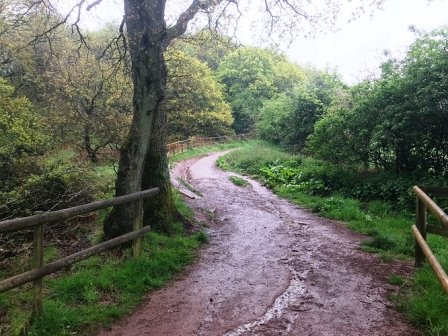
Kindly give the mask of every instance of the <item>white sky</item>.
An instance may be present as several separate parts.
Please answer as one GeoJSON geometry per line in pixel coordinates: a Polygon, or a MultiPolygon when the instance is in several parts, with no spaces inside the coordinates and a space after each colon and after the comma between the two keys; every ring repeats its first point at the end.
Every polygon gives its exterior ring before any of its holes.
{"type": "MultiPolygon", "coordinates": [[[[385,0],[384,10],[380,11],[376,10],[371,18],[368,13],[357,20],[350,23],[339,22],[340,31],[326,34],[319,33],[312,39],[306,39],[299,36],[290,47],[282,49],[288,56],[290,60],[302,64],[310,64],[322,68],[326,67],[337,68],[347,83],[354,83],[365,77],[368,73],[377,72],[381,61],[381,54],[383,50],[391,51],[395,57],[404,54],[406,47],[414,41],[415,35],[408,30],[409,25],[415,25],[417,29],[432,30],[448,23],[448,1],[435,0],[429,3],[425,0],[385,0]]],[[[122,1],[110,0],[104,2],[96,8],[100,12],[98,16],[110,19],[120,17],[118,7],[122,6],[122,1]],[[117,7],[111,5],[112,1],[117,7]]],[[[240,34],[247,37],[239,37],[243,43],[248,43],[250,39],[249,34],[240,34]]],[[[184,3],[190,3],[190,0],[180,0],[184,3]]]]}
{"type": "Polygon", "coordinates": [[[325,35],[319,34],[313,39],[297,38],[289,49],[284,50],[290,59],[300,64],[310,63],[322,68],[328,65],[333,68],[337,67],[347,83],[356,83],[369,72],[377,70],[381,61],[380,56],[381,52],[386,49],[392,52],[394,56],[404,55],[405,48],[415,40],[415,35],[408,30],[409,25],[415,25],[417,29],[432,30],[448,23],[448,1],[437,1],[429,3],[424,0],[385,0],[384,11],[376,11],[371,19],[368,14],[351,23],[340,25],[341,30],[335,33],[329,33],[325,35]]]}

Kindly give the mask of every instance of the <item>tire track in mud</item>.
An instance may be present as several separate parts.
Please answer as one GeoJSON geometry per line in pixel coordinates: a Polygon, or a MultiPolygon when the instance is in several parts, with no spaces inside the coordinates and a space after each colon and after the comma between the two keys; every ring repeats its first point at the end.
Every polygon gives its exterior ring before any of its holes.
{"type": "Polygon", "coordinates": [[[395,290],[388,282],[391,274],[410,275],[413,267],[409,262],[381,263],[377,256],[359,251],[358,244],[364,237],[347,229],[343,224],[318,217],[284,200],[278,198],[257,182],[249,180],[250,187],[236,187],[227,178],[234,173],[222,172],[214,167],[215,160],[224,153],[216,153],[202,159],[178,164],[172,175],[184,176],[188,167],[189,182],[205,196],[201,198],[186,200],[201,220],[208,219],[210,243],[201,253],[197,261],[177,280],[168,286],[149,295],[146,303],[131,316],[101,335],[224,335],[228,336],[259,335],[420,335],[418,331],[406,323],[401,315],[395,311],[386,296],[395,290]]]}

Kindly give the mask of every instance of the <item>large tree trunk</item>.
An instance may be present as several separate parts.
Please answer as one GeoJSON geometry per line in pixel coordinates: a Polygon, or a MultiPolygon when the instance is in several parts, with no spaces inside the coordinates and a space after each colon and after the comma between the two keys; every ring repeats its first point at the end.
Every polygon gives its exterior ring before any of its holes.
{"type": "MultiPolygon", "coordinates": [[[[145,171],[145,187],[160,187],[162,192],[154,198],[155,205],[169,209],[172,205],[172,198],[165,196],[169,190],[169,176],[166,158],[166,139],[158,138],[155,126],[164,125],[164,116],[159,114],[160,103],[164,97],[164,93],[166,78],[166,69],[163,56],[164,48],[163,43],[166,37],[166,27],[164,16],[165,0],[125,0],[125,16],[128,39],[128,44],[131,56],[134,88],[133,105],[134,110],[133,119],[129,135],[122,147],[116,184],[116,196],[127,194],[141,190],[143,172],[145,171]]],[[[128,232],[132,231],[132,203],[114,207],[103,223],[106,238],[112,238],[128,232]]],[[[150,221],[157,226],[158,218],[150,221]]],[[[149,215],[145,215],[147,224],[150,220],[149,215]]]]}
{"type": "Polygon", "coordinates": [[[172,193],[168,167],[168,160],[166,148],[168,134],[167,119],[166,112],[161,109],[156,120],[155,127],[146,156],[144,172],[142,179],[142,190],[154,187],[158,187],[160,191],[157,197],[152,197],[144,200],[144,214],[143,221],[145,226],[149,225],[156,230],[167,233],[169,232],[170,225],[177,215],[177,211],[175,207],[172,193]]]}

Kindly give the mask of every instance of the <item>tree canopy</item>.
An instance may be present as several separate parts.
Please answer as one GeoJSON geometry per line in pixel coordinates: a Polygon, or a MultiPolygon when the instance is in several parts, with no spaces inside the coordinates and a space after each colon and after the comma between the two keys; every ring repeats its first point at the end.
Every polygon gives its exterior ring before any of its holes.
{"type": "Polygon", "coordinates": [[[382,64],[382,75],[378,78],[365,81],[351,88],[349,103],[329,111],[316,125],[314,134],[310,140],[310,148],[321,158],[335,162],[361,162],[367,166],[371,164],[380,169],[409,173],[418,171],[440,175],[446,174],[448,142],[447,128],[448,124],[447,104],[448,76],[447,67],[448,58],[446,53],[448,40],[447,27],[428,33],[420,33],[417,40],[409,48],[406,56],[403,60],[389,59],[382,64]]]}
{"type": "Polygon", "coordinates": [[[262,106],[264,101],[269,100],[277,94],[291,90],[298,85],[304,80],[305,76],[301,68],[287,60],[285,56],[279,53],[274,48],[267,49],[252,47],[241,47],[225,56],[222,60],[216,72],[217,79],[225,85],[225,95],[231,106],[234,119],[233,129],[238,133],[244,132],[252,129],[258,117],[258,111],[262,106]]]}
{"type": "Polygon", "coordinates": [[[167,94],[163,108],[168,111],[168,121],[170,138],[182,140],[188,137],[197,135],[206,136],[219,136],[229,134],[233,120],[230,107],[224,100],[221,86],[214,78],[211,70],[207,65],[196,58],[190,56],[179,50],[171,50],[166,53],[168,67],[170,71],[167,84],[167,94]]]}

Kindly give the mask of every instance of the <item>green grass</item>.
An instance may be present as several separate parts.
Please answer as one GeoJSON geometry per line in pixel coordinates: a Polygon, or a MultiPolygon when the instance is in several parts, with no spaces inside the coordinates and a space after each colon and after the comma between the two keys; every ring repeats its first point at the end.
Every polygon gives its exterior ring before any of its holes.
{"type": "Polygon", "coordinates": [[[217,162],[217,166],[225,170],[231,170],[239,173],[253,175],[258,175],[262,167],[277,161],[284,161],[296,158],[263,141],[255,140],[246,142],[241,148],[219,158],[217,162]]]}
{"type": "Polygon", "coordinates": [[[406,280],[401,276],[397,276],[399,275],[392,274],[390,277],[390,284],[397,286],[401,286],[405,284],[406,282],[406,280]]]}
{"type": "Polygon", "coordinates": [[[8,329],[3,331],[3,335],[19,335],[25,328],[27,335],[70,335],[74,332],[87,335],[92,334],[98,327],[106,325],[118,317],[128,313],[142,300],[144,294],[161,287],[186,265],[190,263],[196,256],[194,251],[207,241],[207,235],[203,232],[188,237],[180,233],[173,236],[166,236],[151,232],[143,237],[143,252],[140,258],[132,258],[130,250],[125,250],[123,256],[117,257],[115,253],[111,252],[90,258],[73,266],[70,272],[62,274],[59,278],[49,277],[44,278],[45,290],[45,297],[42,316],[34,321],[32,325],[27,328],[31,310],[29,304],[22,304],[31,300],[31,291],[15,290],[0,295],[0,310],[7,307],[9,323],[8,329]]]}
{"type": "Polygon", "coordinates": [[[240,186],[245,187],[249,185],[250,185],[245,179],[235,176],[231,176],[230,175],[229,180],[237,186],[240,186]]]}
{"type": "MultiPolygon", "coordinates": [[[[288,199],[295,203],[306,207],[316,214],[345,222],[349,228],[369,236],[360,246],[362,250],[378,254],[381,261],[388,262],[398,259],[412,259],[414,255],[414,239],[410,228],[415,221],[415,215],[407,206],[408,202],[400,201],[408,198],[409,194],[397,197],[397,202],[392,204],[379,199],[366,199],[366,195],[383,196],[374,190],[368,189],[381,184],[380,176],[365,185],[367,189],[363,191],[361,200],[348,197],[341,194],[357,194],[352,191],[361,190],[363,181],[367,178],[361,176],[357,177],[353,172],[339,174],[330,167],[328,173],[324,164],[312,160],[290,155],[270,145],[266,148],[260,147],[255,151],[251,148],[234,151],[219,159],[217,165],[223,169],[251,175],[261,180],[280,196],[288,199]],[[340,194],[334,190],[338,183],[342,186],[340,194]],[[348,191],[351,182],[354,190],[348,191]],[[337,180],[342,178],[346,180],[342,183],[337,180]]],[[[393,274],[390,279],[391,284],[401,287],[399,297],[394,299],[399,307],[410,321],[420,326],[426,335],[448,335],[448,298],[431,268],[427,264],[422,268],[416,270],[414,281],[409,283],[399,276],[393,274]]],[[[427,240],[429,245],[444,268],[448,271],[448,241],[440,236],[429,235],[427,240]]],[[[405,179],[400,179],[400,189],[404,189],[405,179]]],[[[383,195],[391,196],[390,191],[385,189],[383,195]]],[[[388,180],[384,188],[393,186],[388,180]]],[[[413,186],[409,183],[408,190],[413,186]]]]}
{"type": "Polygon", "coordinates": [[[75,149],[70,147],[67,147],[56,150],[55,150],[49,153],[45,156],[45,163],[48,164],[55,164],[58,162],[62,162],[66,163],[74,159],[77,155],[75,149]]]}
{"type": "Polygon", "coordinates": [[[172,188],[174,199],[175,204],[177,209],[180,213],[181,215],[190,220],[194,220],[194,213],[192,209],[187,206],[184,202],[182,197],[178,191],[174,188],[172,188]]]}

